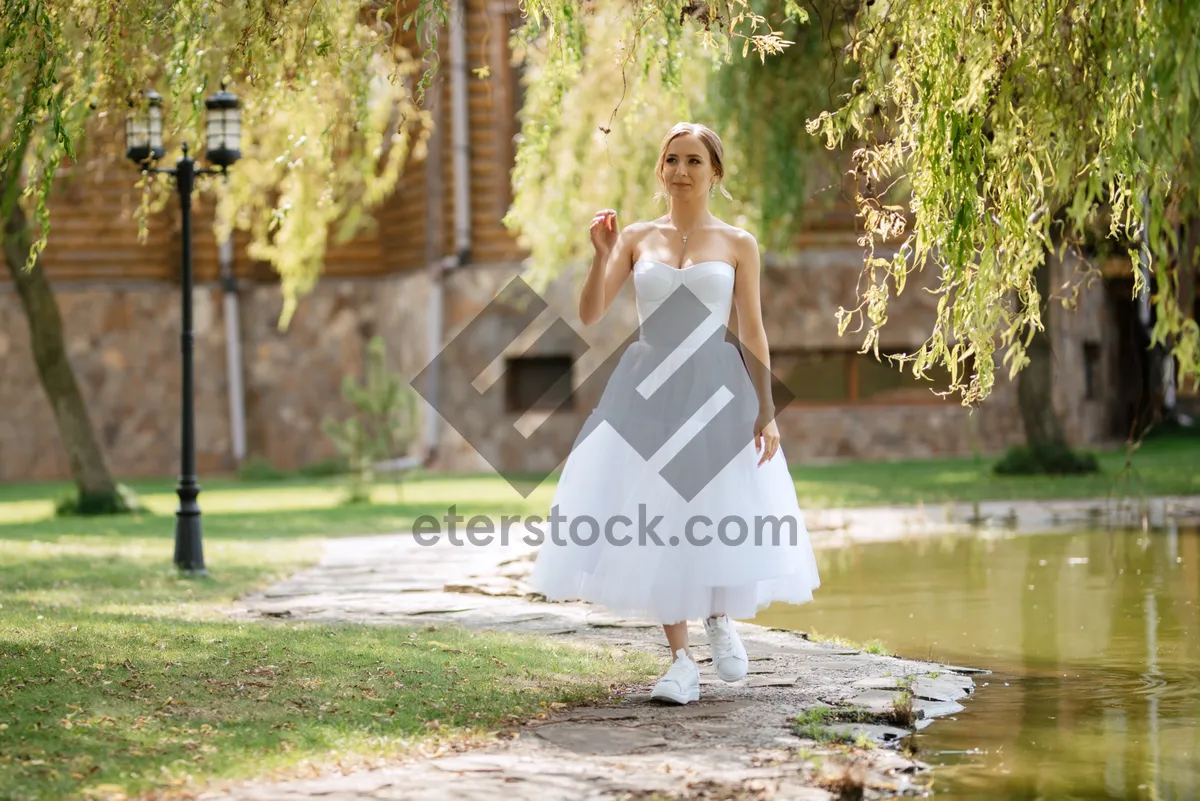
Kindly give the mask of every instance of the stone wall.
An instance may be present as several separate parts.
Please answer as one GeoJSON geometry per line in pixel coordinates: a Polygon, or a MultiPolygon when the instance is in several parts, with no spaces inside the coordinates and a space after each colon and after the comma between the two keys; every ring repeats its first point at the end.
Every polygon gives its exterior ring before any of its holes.
{"type": "MultiPolygon", "coordinates": [[[[789,463],[843,459],[891,459],[995,453],[1024,440],[1015,384],[1007,380],[1007,369],[998,360],[995,386],[987,401],[971,411],[952,397],[893,403],[854,403],[811,405],[794,403],[781,412],[778,422],[789,463]]],[[[839,306],[853,307],[862,263],[861,248],[838,242],[806,250],[800,263],[763,267],[763,316],[772,350],[858,350],[862,338],[838,335],[835,313],[839,306]]],[[[482,401],[461,377],[447,377],[446,400],[477,411],[459,431],[445,426],[438,465],[447,469],[486,470],[494,463],[510,469],[552,470],[567,450],[599,396],[582,394],[574,413],[553,416],[531,413],[521,416],[506,412],[499,392],[482,401]],[[513,432],[537,427],[538,423],[551,426],[539,433],[550,435],[535,449],[513,432]]],[[[1056,403],[1071,443],[1092,446],[1110,438],[1110,410],[1101,390],[1116,379],[1109,314],[1101,281],[1083,282],[1070,312],[1055,306],[1056,403]],[[1084,390],[1084,342],[1095,342],[1104,352],[1096,382],[1100,396],[1088,399],[1084,390]]],[[[578,388],[637,328],[632,282],[627,282],[604,319],[593,326],[583,326],[575,313],[582,273],[567,273],[542,292],[551,307],[505,353],[569,353],[575,359],[574,382],[578,388]],[[562,317],[586,343],[579,347],[570,337],[544,338],[552,320],[562,317]]],[[[934,286],[934,274],[914,274],[903,294],[890,299],[888,321],[879,335],[881,347],[915,351],[930,333],[937,297],[922,288],[934,286]]],[[[477,315],[520,270],[516,264],[473,268],[448,276],[448,291],[455,299],[446,318],[448,340],[477,315]]],[[[498,359],[484,371],[479,384],[487,387],[502,379],[503,361],[498,359]]],[[[1057,288],[1068,282],[1073,265],[1054,264],[1057,288]]]]}
{"type": "MultiPolygon", "coordinates": [[[[301,304],[287,331],[277,328],[282,302],[277,285],[247,284],[241,296],[240,320],[249,454],[288,470],[334,456],[333,446],[319,428],[324,417],[346,413],[339,391],[343,375],[362,373],[367,342],[376,333],[386,338],[392,367],[409,380],[428,363],[427,328],[432,283],[426,271],[416,271],[382,278],[324,279],[301,304]]],[[[179,291],[174,283],[65,283],[57,287],[70,355],[112,470],[120,476],[175,475],[179,460],[179,291]]],[[[1000,366],[993,395],[972,414],[953,399],[895,403],[792,404],[780,414],[779,424],[790,464],[844,458],[895,458],[994,453],[1023,438],[1015,390],[1000,366]]],[[[509,413],[502,392],[478,393],[503,378],[504,359],[496,359],[474,383],[450,369],[442,384],[442,408],[459,410],[454,427],[435,417],[440,432],[437,467],[487,471],[492,463],[515,469],[552,470],[566,453],[602,387],[580,395],[571,414],[509,413]],[[536,441],[524,435],[544,424],[536,441]]],[[[813,247],[797,265],[764,267],[763,313],[772,350],[858,349],[861,339],[837,336],[835,310],[853,304],[862,253],[850,245],[813,247]]],[[[24,313],[10,288],[0,292],[0,481],[67,478],[67,461],[31,359],[24,313]]],[[[1104,287],[1099,280],[1082,285],[1072,312],[1055,309],[1056,399],[1071,442],[1091,446],[1111,436],[1110,408],[1103,390],[1117,380],[1104,287]],[[1087,398],[1085,342],[1099,346],[1101,358],[1091,357],[1098,397],[1087,398]]],[[[575,386],[604,365],[637,327],[632,282],[627,282],[606,317],[595,326],[581,326],[576,313],[580,273],[568,273],[540,292],[550,306],[505,353],[571,354],[575,386]]],[[[198,468],[202,476],[233,470],[223,301],[219,287],[206,283],[195,294],[198,468]]],[[[447,341],[479,313],[520,270],[519,263],[472,266],[446,275],[445,336],[447,341]]],[[[919,290],[932,278],[917,275],[903,294],[892,298],[881,345],[914,350],[928,334],[935,297],[919,290]]],[[[1068,273],[1059,265],[1055,285],[1061,287],[1068,273]]]]}
{"type": "MultiPolygon", "coordinates": [[[[367,341],[376,332],[386,337],[392,367],[408,377],[424,364],[426,335],[424,314],[429,282],[424,272],[380,279],[326,279],[303,301],[287,331],[277,328],[282,301],[276,285],[249,285],[242,291],[240,308],[248,449],[251,456],[266,458],[278,467],[295,468],[336,454],[320,427],[324,415],[345,413],[339,390],[343,374],[361,374],[367,341]]],[[[179,289],[171,283],[64,283],[55,288],[63,316],[68,352],[112,472],[127,477],[175,475],[179,468],[180,391],[179,289]]],[[[31,357],[26,320],[15,293],[5,286],[0,296],[0,481],[61,479],[69,476],[67,459],[31,357]]],[[[231,441],[224,308],[221,291],[214,285],[204,285],[194,295],[197,467],[201,475],[234,470],[231,441]]]]}

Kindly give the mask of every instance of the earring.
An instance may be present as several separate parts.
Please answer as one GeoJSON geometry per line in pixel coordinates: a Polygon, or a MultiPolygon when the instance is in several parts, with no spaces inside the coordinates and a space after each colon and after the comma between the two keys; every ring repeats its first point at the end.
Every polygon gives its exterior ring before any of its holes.
{"type": "Polygon", "coordinates": [[[715,193],[716,183],[712,183],[714,184],[710,184],[710,193],[709,191],[710,197],[716,196],[715,195],[715,193]]]}

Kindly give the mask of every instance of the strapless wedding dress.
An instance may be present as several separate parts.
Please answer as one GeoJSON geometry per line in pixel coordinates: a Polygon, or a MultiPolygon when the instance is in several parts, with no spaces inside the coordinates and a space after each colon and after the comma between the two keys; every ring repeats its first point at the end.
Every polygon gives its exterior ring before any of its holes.
{"type": "Polygon", "coordinates": [[[782,448],[760,467],[752,433],[759,402],[737,344],[726,339],[732,306],[735,268],[721,261],[700,262],[682,269],[643,259],[633,269],[640,335],[621,355],[601,397],[585,423],[560,474],[529,582],[549,600],[587,600],[623,617],[670,624],[725,613],[731,618],[748,619],[772,602],[805,603],[820,584],[815,558],[782,448]]]}

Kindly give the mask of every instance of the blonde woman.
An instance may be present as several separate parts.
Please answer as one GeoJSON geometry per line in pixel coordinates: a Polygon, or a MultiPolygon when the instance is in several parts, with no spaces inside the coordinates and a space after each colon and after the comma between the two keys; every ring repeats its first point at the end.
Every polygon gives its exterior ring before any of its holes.
{"type": "Polygon", "coordinates": [[[634,283],[641,335],[623,354],[564,465],[530,582],[549,600],[585,599],[619,614],[662,624],[674,660],[651,694],[660,701],[683,704],[699,699],[699,671],[688,641],[687,621],[703,621],[716,674],[730,683],[746,677],[749,659],[731,620],[751,618],[771,602],[807,603],[819,584],[818,570],[780,443],[770,387],[768,344],[761,316],[759,248],[754,236],[713,216],[708,207],[725,174],[723,146],[715,132],[700,124],[678,123],[664,136],[655,175],[670,208],[663,217],[620,228],[615,210],[597,211],[589,227],[594,256],[580,295],[579,314],[585,326],[600,321],[629,277],[634,283]],[[736,309],[740,346],[726,340],[727,325],[736,309]]]}

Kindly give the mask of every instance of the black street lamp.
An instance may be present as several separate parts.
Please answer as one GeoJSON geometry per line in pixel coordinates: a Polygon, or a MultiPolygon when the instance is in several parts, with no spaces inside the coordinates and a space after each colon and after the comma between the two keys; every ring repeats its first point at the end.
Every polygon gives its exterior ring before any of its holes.
{"type": "Polygon", "coordinates": [[[201,511],[197,500],[200,490],[196,474],[193,353],[194,349],[193,317],[192,210],[191,198],[196,174],[226,174],[227,168],[240,158],[241,117],[239,100],[222,86],[221,91],[207,99],[206,158],[218,169],[196,168],[185,141],[182,146],[182,155],[174,168],[158,168],[151,165],[164,155],[162,140],[162,97],[152,89],[144,93],[145,105],[132,107],[126,122],[127,156],[146,172],[170,174],[175,177],[181,203],[182,287],[182,323],[181,346],[182,353],[181,468],[177,490],[179,501],[176,518],[174,563],[181,571],[194,575],[208,575],[204,564],[201,531],[201,511]]]}

